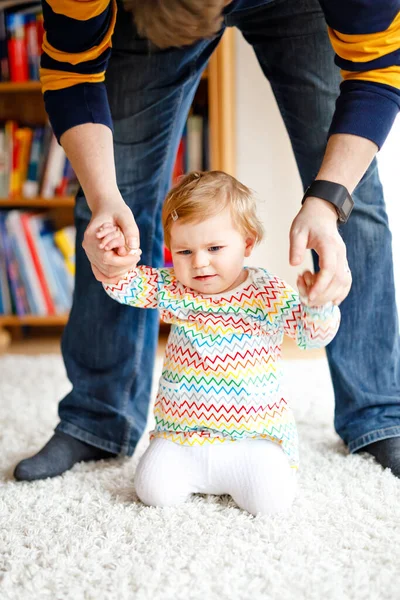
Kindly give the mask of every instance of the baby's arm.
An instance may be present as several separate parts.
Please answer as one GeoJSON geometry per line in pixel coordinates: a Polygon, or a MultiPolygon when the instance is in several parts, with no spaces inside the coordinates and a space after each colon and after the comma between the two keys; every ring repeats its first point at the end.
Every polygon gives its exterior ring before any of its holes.
{"type": "MultiPolygon", "coordinates": [[[[109,283],[103,283],[103,287],[110,297],[120,303],[135,307],[146,308],[157,308],[158,304],[158,278],[159,274],[158,270],[150,267],[143,266],[139,266],[125,274],[122,278],[115,282],[109,283]]],[[[124,236],[121,230],[111,223],[104,223],[98,230],[96,234],[97,238],[101,241],[99,247],[107,251],[125,248],[127,253],[137,254],[139,261],[141,253],[140,249],[136,250],[130,251],[126,245],[124,236]]]]}
{"type": "MultiPolygon", "coordinates": [[[[157,308],[158,304],[158,270],[150,267],[140,266],[128,272],[116,282],[102,284],[108,295],[119,303],[142,308],[157,308]]],[[[104,223],[98,230],[96,234],[97,238],[101,241],[99,247],[107,251],[125,248],[127,254],[129,251],[125,242],[125,238],[121,230],[111,223],[104,223]]],[[[134,250],[129,252],[137,255],[140,260],[141,250],[134,250]]]]}
{"type": "Polygon", "coordinates": [[[281,315],[285,334],[295,340],[300,349],[320,348],[329,344],[336,334],[340,323],[340,312],[339,308],[330,302],[322,306],[310,306],[308,302],[308,290],[312,287],[314,280],[314,274],[308,272],[303,275],[304,286],[300,286],[301,296],[284,282],[281,291],[282,308],[281,315]]]}
{"type": "Polygon", "coordinates": [[[102,284],[108,295],[119,303],[141,308],[157,308],[159,295],[159,270],[151,267],[144,266],[140,266],[129,272],[117,283],[104,283],[102,284]]]}

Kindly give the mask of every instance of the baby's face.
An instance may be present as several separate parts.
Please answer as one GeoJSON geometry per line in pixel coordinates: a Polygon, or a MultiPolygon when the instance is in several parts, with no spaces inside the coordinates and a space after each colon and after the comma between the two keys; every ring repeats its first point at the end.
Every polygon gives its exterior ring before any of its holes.
{"type": "Polygon", "coordinates": [[[232,221],[230,210],[227,208],[220,213],[201,222],[194,223],[180,222],[179,218],[171,225],[171,252],[176,277],[183,285],[203,294],[215,294],[230,290],[239,285],[246,279],[246,273],[243,268],[244,258],[250,256],[254,243],[254,239],[246,239],[235,227],[232,221]]]}

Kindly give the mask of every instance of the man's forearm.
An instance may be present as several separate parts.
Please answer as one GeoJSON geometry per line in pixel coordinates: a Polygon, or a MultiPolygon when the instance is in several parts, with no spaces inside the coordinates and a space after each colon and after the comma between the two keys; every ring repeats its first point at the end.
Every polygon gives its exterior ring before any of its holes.
{"type": "Polygon", "coordinates": [[[348,134],[334,134],[329,139],[324,158],[316,179],[330,181],[344,185],[351,194],[368,168],[378,149],[376,144],[368,139],[348,134]]]}
{"type": "Polygon", "coordinates": [[[107,126],[100,124],[86,123],[72,128],[65,132],[61,137],[60,141],[68,157],[81,185],[90,208],[92,212],[101,208],[109,198],[114,197],[119,193],[116,180],[112,132],[107,126]]]}

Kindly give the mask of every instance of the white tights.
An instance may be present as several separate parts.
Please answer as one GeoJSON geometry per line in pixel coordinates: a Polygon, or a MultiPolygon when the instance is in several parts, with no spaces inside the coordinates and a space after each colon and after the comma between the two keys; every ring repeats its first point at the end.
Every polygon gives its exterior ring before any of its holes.
{"type": "Polygon", "coordinates": [[[221,495],[229,494],[239,507],[253,514],[273,514],[287,511],[293,502],[296,485],[295,471],[289,465],[288,459],[279,445],[268,440],[252,439],[240,441],[190,446],[181,445],[162,438],[155,438],[150,444],[140,461],[135,475],[135,487],[138,497],[144,504],[152,506],[171,506],[184,503],[192,493],[221,495]]]}

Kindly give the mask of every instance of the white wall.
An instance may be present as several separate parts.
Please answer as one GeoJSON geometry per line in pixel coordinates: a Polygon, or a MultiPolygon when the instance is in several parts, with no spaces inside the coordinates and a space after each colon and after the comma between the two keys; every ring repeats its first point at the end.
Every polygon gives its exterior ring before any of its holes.
{"type": "MultiPolygon", "coordinates": [[[[297,273],[311,266],[310,252],[301,268],[290,266],[288,261],[290,224],[299,210],[302,193],[301,183],[288,137],[270,87],[263,75],[251,48],[237,31],[236,50],[237,151],[237,178],[256,191],[260,200],[259,213],[263,220],[266,232],[265,240],[254,252],[249,264],[265,266],[295,286],[297,273]]],[[[395,262],[395,276],[397,281],[398,297],[400,306],[400,187],[398,179],[400,175],[400,162],[398,158],[400,145],[400,119],[398,119],[383,149],[379,155],[381,173],[393,236],[395,262]]]]}
{"type": "Polygon", "coordinates": [[[400,162],[399,158],[400,146],[400,116],[398,116],[392,129],[382,149],[378,155],[380,174],[384,189],[385,198],[393,240],[393,245],[394,267],[397,296],[397,304],[400,312],[400,162]]]}

